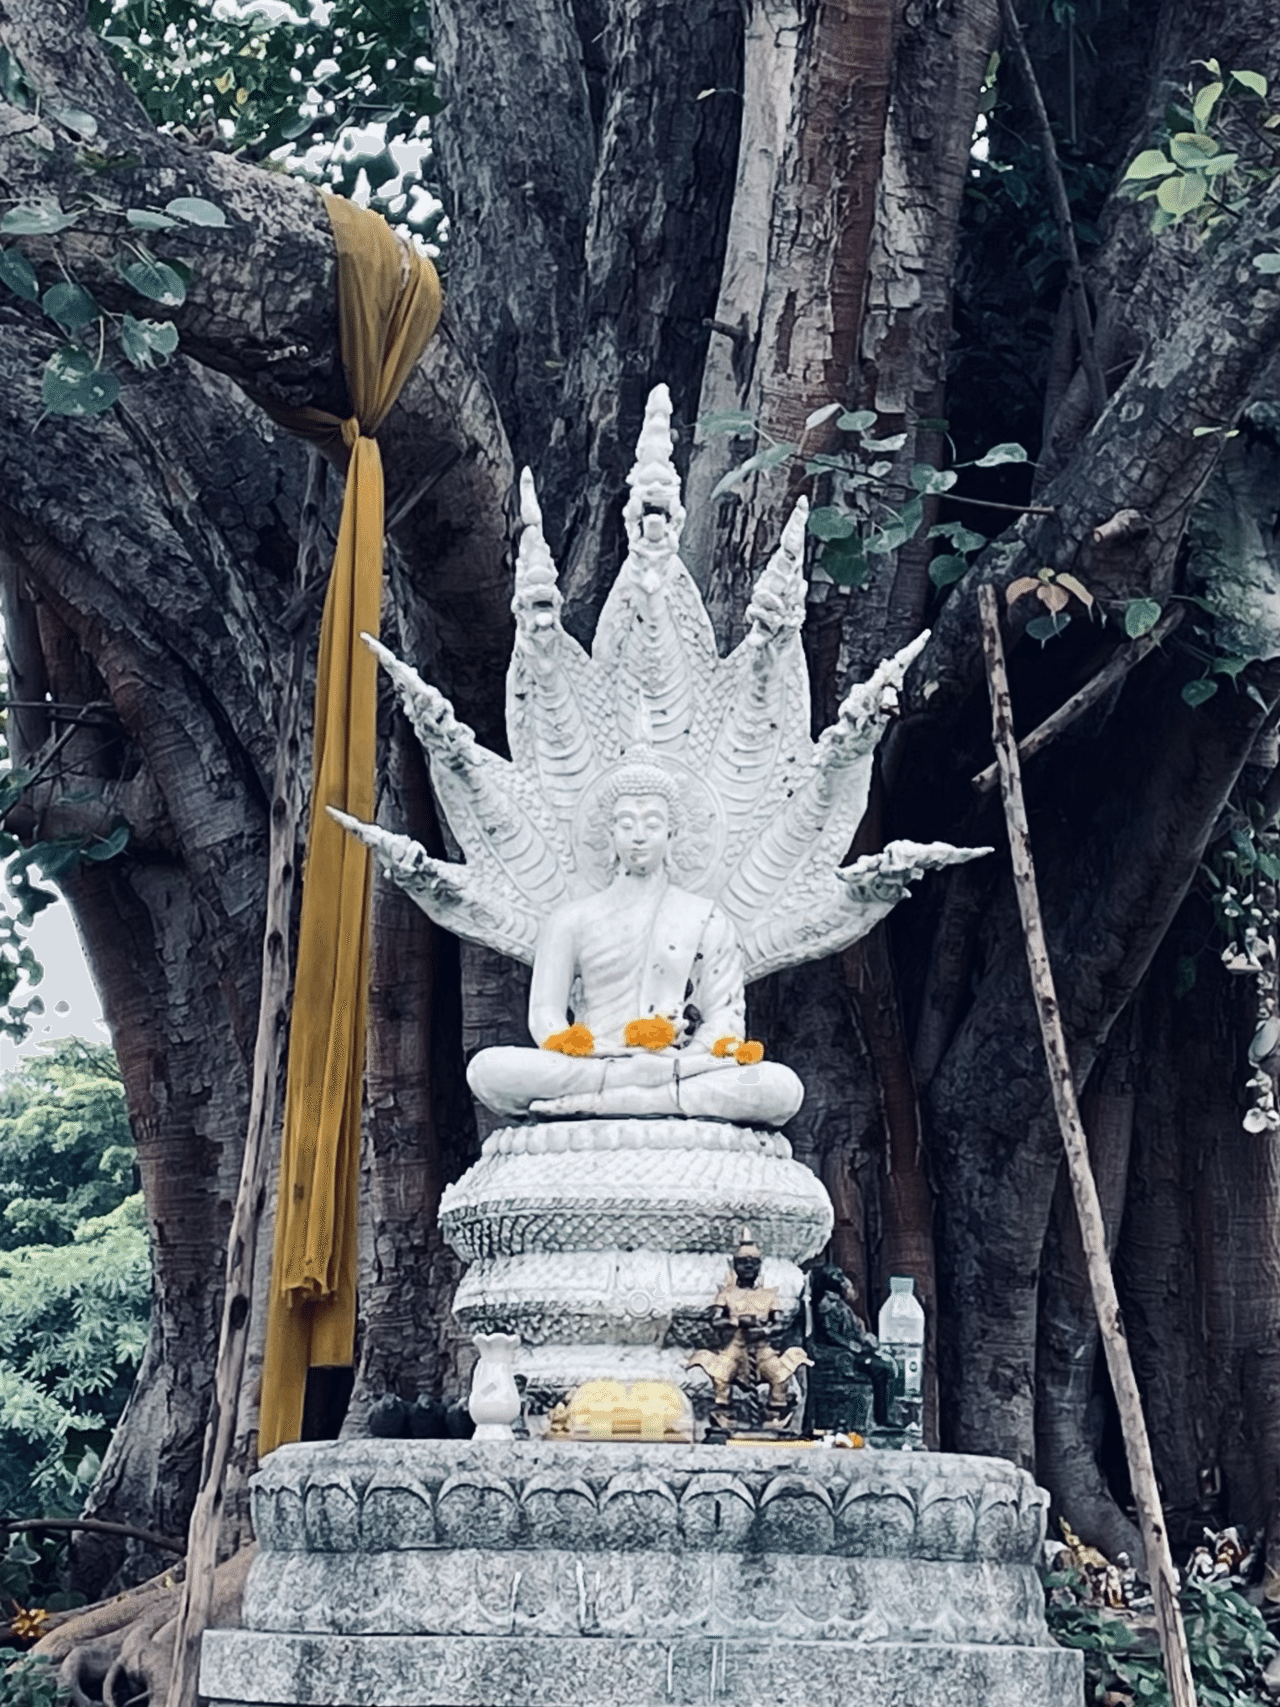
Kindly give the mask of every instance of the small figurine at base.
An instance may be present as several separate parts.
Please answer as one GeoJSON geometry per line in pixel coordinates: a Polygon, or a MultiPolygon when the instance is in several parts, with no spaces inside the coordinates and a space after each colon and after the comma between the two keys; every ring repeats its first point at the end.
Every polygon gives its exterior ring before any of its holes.
{"type": "Polygon", "coordinates": [[[891,1389],[899,1372],[895,1358],[883,1349],[858,1316],[853,1285],[839,1267],[825,1263],[811,1270],[808,1279],[809,1318],[805,1342],[812,1366],[806,1394],[805,1431],[812,1434],[832,1432],[868,1436],[876,1425],[888,1426],[891,1389]]]}
{"type": "Polygon", "coordinates": [[[772,1342],[786,1328],[777,1289],[759,1286],[762,1254],[745,1227],[740,1244],[732,1259],[732,1273],[718,1293],[709,1311],[711,1329],[722,1341],[720,1350],[696,1349],[686,1360],[686,1368],[700,1367],[713,1382],[714,1398],[707,1441],[758,1434],[770,1439],[789,1432],[794,1420],[793,1378],[797,1370],[812,1363],[808,1354],[798,1345],[779,1350],[772,1342]],[[768,1395],[762,1406],[760,1389],[767,1386],[768,1395]]]}

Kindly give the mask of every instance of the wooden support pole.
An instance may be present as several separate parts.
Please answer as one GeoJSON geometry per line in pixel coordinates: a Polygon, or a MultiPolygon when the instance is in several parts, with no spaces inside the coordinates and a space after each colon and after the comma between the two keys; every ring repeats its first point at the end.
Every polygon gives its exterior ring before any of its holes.
{"type": "Polygon", "coordinates": [[[1104,1222],[1079,1110],[1044,931],[1029,836],[999,621],[997,591],[987,584],[978,590],[981,634],[993,715],[993,731],[1012,858],[1013,877],[1024,933],[1031,980],[1080,1229],[1090,1287],[1117,1406],[1153,1597],[1158,1634],[1173,1707],[1197,1707],[1172,1560],[1145,1422],[1108,1254],[1104,1222]]]}
{"type": "MultiPolygon", "coordinates": [[[[259,1232],[267,1209],[271,1146],[287,1029],[290,974],[290,919],[298,837],[305,797],[303,676],[308,629],[300,627],[295,635],[279,720],[279,734],[270,818],[267,906],[262,955],[262,977],[249,1115],[239,1186],[228,1241],[224,1299],[212,1404],[206,1430],[200,1485],[189,1526],[186,1574],[176,1622],[173,1661],[166,1707],[196,1707],[200,1649],[212,1602],[226,1470],[231,1456],[247,1348],[259,1232]]],[[[318,568],[322,502],[327,464],[312,449],[299,531],[297,562],[298,592],[303,593],[318,568]]]]}

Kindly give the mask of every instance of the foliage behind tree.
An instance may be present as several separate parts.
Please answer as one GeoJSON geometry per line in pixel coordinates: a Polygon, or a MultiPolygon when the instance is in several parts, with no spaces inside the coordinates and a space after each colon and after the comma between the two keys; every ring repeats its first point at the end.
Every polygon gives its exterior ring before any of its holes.
{"type": "Polygon", "coordinates": [[[0,1442],[0,1510],[13,1515],[71,1515],[82,1504],[128,1397],[145,1341],[150,1311],[151,1258],[142,1197],[134,1188],[135,1158],[118,1070],[109,1047],[71,1039],[57,1044],[0,1081],[0,1442]]]}
{"type": "Polygon", "coordinates": [[[0,1079],[0,1251],[26,1246],[56,1246],[71,1243],[82,1221],[110,1213],[137,1190],[136,1156],[118,1065],[110,1046],[72,1038],[57,1042],[0,1079]]]}

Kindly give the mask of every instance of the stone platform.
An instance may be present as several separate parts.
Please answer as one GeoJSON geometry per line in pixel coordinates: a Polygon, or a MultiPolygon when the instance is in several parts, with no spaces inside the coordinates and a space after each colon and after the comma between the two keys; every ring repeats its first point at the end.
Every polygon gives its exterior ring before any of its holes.
{"type": "Polygon", "coordinates": [[[368,1441],[285,1446],[269,1457],[254,1484],[255,1522],[262,1551],[245,1588],[244,1629],[206,1634],[200,1689],[213,1703],[331,1707],[686,1707],[723,1700],[739,1707],[851,1707],[862,1700],[883,1707],[1079,1707],[1081,1657],[1050,1642],[1035,1565],[1044,1533],[1045,1497],[1028,1475],[999,1459],[860,1451],[515,1441],[510,1443],[368,1441]]]}

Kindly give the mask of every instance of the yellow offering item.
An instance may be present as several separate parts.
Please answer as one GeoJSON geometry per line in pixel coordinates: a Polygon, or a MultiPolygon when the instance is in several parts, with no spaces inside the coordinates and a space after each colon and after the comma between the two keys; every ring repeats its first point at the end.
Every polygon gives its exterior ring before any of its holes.
{"type": "Polygon", "coordinates": [[[660,1014],[629,1021],[624,1032],[624,1041],[627,1046],[657,1051],[670,1046],[676,1039],[676,1028],[670,1020],[660,1014]]]}
{"type": "Polygon", "coordinates": [[[692,1440],[693,1419],[690,1401],[675,1383],[651,1380],[627,1382],[602,1378],[585,1382],[570,1395],[567,1408],[567,1432],[575,1439],[620,1440],[692,1440]]]}
{"type": "Polygon", "coordinates": [[[734,1057],[739,1065],[748,1066],[756,1064],[762,1060],[765,1052],[762,1044],[757,1041],[749,1040],[738,1045],[734,1052],[734,1057]]]}
{"type": "Polygon", "coordinates": [[[594,1051],[594,1038],[590,1029],[584,1025],[574,1024],[566,1029],[552,1034],[543,1040],[541,1048],[554,1052],[558,1052],[568,1056],[589,1057],[594,1051]]]}
{"type": "Polygon", "coordinates": [[[340,346],[352,414],[344,419],[313,407],[272,410],[277,421],[334,454],[347,453],[347,476],[339,535],[324,608],[317,665],[312,796],[290,1035],[287,1083],[258,1445],[260,1456],[299,1436],[308,1366],[350,1364],[353,1351],[361,1104],[367,987],[370,855],[323,810],[330,804],[366,821],[373,816],[376,697],[376,662],[359,637],[362,630],[377,635],[381,603],[384,501],[381,455],[374,437],[437,324],[441,306],[440,284],[429,261],[394,236],[382,218],[339,197],[323,199],[334,233],[340,346]]]}
{"type": "Polygon", "coordinates": [[[731,1034],[718,1038],[711,1047],[711,1053],[715,1058],[724,1059],[735,1053],[742,1040],[731,1034]]]}

